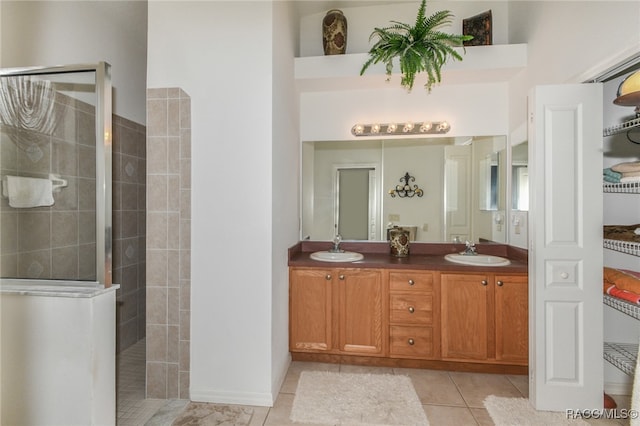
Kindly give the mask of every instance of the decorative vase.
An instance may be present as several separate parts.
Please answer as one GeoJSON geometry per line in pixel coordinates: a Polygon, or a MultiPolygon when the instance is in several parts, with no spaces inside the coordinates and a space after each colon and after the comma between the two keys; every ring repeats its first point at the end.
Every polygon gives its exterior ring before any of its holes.
{"type": "Polygon", "coordinates": [[[409,255],[409,251],[410,231],[395,227],[388,230],[389,239],[390,247],[390,255],[397,257],[405,257],[409,255]]]}
{"type": "Polygon", "coordinates": [[[322,21],[324,54],[329,55],[344,54],[346,50],[347,36],[347,20],[341,10],[333,9],[328,11],[322,21]]]}

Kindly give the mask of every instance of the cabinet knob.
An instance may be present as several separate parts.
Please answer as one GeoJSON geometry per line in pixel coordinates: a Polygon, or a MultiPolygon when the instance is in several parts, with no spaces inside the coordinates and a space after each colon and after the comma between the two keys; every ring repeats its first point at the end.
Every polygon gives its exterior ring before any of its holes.
{"type": "Polygon", "coordinates": [[[331,278],[332,278],[330,274],[327,274],[325,277],[326,280],[331,280],[331,278]]]}
{"type": "Polygon", "coordinates": [[[408,344],[410,345],[414,345],[415,343],[414,339],[410,338],[408,340],[408,344]]]}
{"type": "Polygon", "coordinates": [[[487,280],[482,280],[481,283],[483,286],[487,286],[488,284],[487,280]]]}
{"type": "Polygon", "coordinates": [[[503,283],[502,281],[498,281],[496,282],[497,286],[501,287],[502,285],[503,287],[503,283]]]}
{"type": "Polygon", "coordinates": [[[408,283],[411,287],[412,286],[415,284],[414,280],[410,279],[409,279],[408,283]]]}
{"type": "Polygon", "coordinates": [[[339,274],[339,279],[342,280],[346,279],[345,278],[345,275],[341,274],[340,276],[339,274]]]}
{"type": "Polygon", "coordinates": [[[409,307],[408,309],[409,313],[413,314],[415,311],[414,307],[409,307]]]}

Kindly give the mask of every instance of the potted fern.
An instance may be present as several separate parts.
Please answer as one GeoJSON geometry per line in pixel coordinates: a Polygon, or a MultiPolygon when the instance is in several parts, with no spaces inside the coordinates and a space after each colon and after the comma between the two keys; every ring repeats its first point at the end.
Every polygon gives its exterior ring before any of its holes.
{"type": "Polygon", "coordinates": [[[401,74],[401,85],[411,91],[417,73],[425,71],[427,75],[426,89],[430,92],[433,85],[441,81],[441,68],[450,57],[456,60],[462,60],[462,56],[453,48],[463,46],[463,42],[473,39],[471,35],[457,35],[445,33],[438,30],[441,26],[450,24],[453,14],[447,10],[439,11],[428,17],[425,13],[426,7],[426,0],[422,0],[414,26],[391,20],[392,25],[384,28],[375,28],[370,37],[370,41],[377,36],[378,40],[369,51],[369,58],[362,67],[360,75],[363,75],[370,65],[381,62],[385,64],[388,81],[392,75],[394,58],[398,58],[401,74]]]}

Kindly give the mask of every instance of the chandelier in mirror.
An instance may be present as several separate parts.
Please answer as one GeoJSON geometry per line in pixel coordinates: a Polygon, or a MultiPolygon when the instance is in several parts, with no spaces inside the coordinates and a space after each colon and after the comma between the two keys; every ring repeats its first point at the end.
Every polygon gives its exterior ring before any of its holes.
{"type": "Polygon", "coordinates": [[[20,75],[22,76],[0,76],[0,122],[14,141],[25,143],[29,146],[39,141],[42,135],[51,135],[56,127],[60,114],[55,112],[55,103],[56,93],[50,81],[38,78],[34,76],[20,75]]]}

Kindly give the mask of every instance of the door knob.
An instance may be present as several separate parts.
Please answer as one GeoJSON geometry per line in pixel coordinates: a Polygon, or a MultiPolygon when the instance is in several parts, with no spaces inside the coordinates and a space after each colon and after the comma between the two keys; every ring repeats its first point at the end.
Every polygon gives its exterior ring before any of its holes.
{"type": "Polygon", "coordinates": [[[408,309],[409,313],[414,313],[415,311],[414,307],[409,307],[408,309]]]}
{"type": "Polygon", "coordinates": [[[487,280],[482,280],[481,283],[483,286],[487,286],[488,284],[487,280]]]}
{"type": "Polygon", "coordinates": [[[497,286],[501,286],[499,287],[503,286],[503,282],[501,281],[497,281],[497,286]]]}
{"type": "Polygon", "coordinates": [[[414,345],[415,343],[414,339],[410,338],[408,340],[408,344],[410,345],[414,345]]]}
{"type": "Polygon", "coordinates": [[[328,273],[325,277],[326,280],[331,280],[331,275],[329,274],[328,273]]]}

